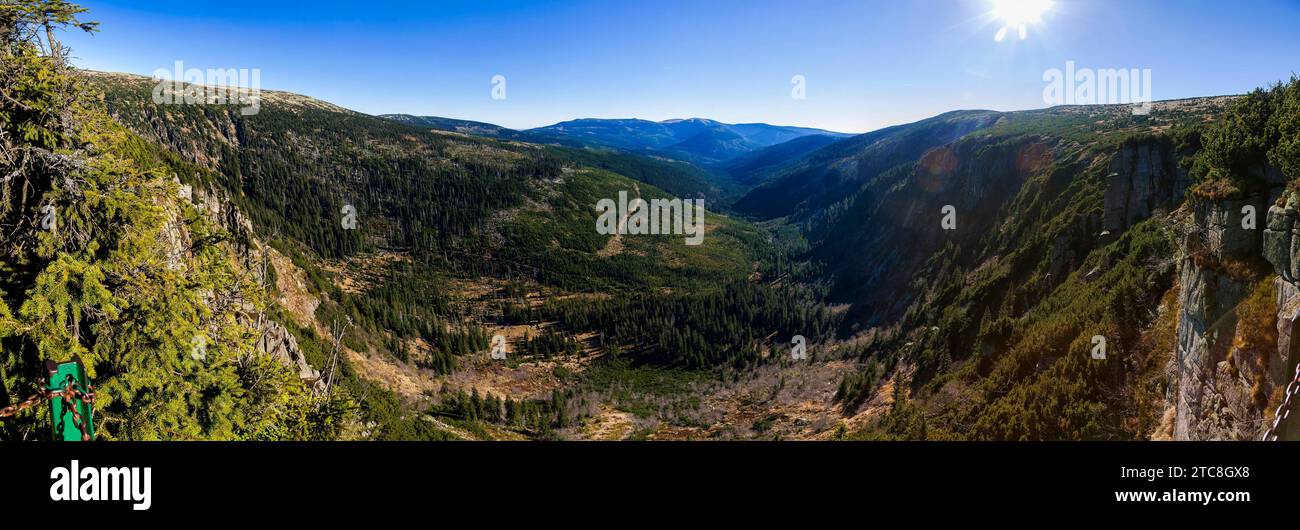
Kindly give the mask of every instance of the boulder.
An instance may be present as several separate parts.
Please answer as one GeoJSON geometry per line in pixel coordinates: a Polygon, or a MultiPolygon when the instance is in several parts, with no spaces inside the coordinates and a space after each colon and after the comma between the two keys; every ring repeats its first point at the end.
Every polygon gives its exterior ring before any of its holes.
{"type": "Polygon", "coordinates": [[[286,327],[276,322],[271,321],[266,324],[264,332],[257,342],[256,347],[257,351],[267,354],[280,363],[297,371],[300,378],[305,382],[311,384],[319,382],[321,378],[321,374],[309,364],[300,348],[296,339],[286,327]]]}

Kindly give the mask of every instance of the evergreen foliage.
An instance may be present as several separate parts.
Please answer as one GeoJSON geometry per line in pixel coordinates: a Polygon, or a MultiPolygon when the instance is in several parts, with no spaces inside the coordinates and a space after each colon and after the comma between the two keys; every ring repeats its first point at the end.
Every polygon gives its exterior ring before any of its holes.
{"type": "MultiPolygon", "coordinates": [[[[229,234],[180,197],[175,174],[165,160],[150,156],[133,135],[110,118],[100,99],[66,63],[66,51],[53,37],[54,30],[70,26],[92,31],[94,24],[77,19],[84,9],[62,1],[24,0],[0,4],[0,162],[0,232],[5,236],[0,242],[0,403],[9,404],[34,393],[45,384],[44,361],[81,358],[97,388],[96,417],[99,436],[110,439],[295,439],[336,437],[346,417],[347,400],[316,398],[290,370],[255,352],[252,312],[268,306],[265,294],[231,256],[229,234]]],[[[48,417],[31,409],[0,424],[0,439],[34,439],[49,431],[48,417]]]]}

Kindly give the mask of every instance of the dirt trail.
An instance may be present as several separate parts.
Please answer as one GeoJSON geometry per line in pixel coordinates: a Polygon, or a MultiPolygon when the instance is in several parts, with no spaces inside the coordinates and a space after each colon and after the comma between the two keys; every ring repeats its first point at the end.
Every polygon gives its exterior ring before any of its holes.
{"type": "Polygon", "coordinates": [[[437,428],[447,432],[460,439],[466,441],[473,441],[478,440],[478,437],[462,429],[450,425],[440,420],[429,415],[425,415],[420,418],[425,421],[435,425],[437,428]]]}
{"type": "Polygon", "coordinates": [[[622,441],[632,434],[635,426],[635,419],[632,414],[614,409],[608,406],[601,406],[600,414],[592,418],[591,422],[584,427],[583,432],[586,439],[596,441],[622,441]]]}
{"type": "MultiPolygon", "coordinates": [[[[608,241],[606,247],[596,253],[598,256],[608,258],[620,254],[623,250],[622,235],[625,231],[629,218],[628,212],[624,212],[618,224],[616,232],[611,240],[608,241]]],[[[638,184],[634,183],[634,187],[636,194],[636,198],[640,200],[641,196],[638,184]]]]}

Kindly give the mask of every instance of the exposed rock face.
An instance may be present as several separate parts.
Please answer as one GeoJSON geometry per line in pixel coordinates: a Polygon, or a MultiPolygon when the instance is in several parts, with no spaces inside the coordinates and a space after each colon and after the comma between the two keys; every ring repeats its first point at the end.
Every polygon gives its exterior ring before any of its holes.
{"type": "Polygon", "coordinates": [[[1186,170],[1178,168],[1172,146],[1160,141],[1125,144],[1111,162],[1104,198],[1104,229],[1115,235],[1139,222],[1168,212],[1179,203],[1190,182],[1186,170]]]}
{"type": "MultiPolygon", "coordinates": [[[[1274,185],[1271,198],[1262,192],[1242,200],[1194,200],[1193,217],[1183,243],[1186,257],[1182,260],[1177,362],[1179,385],[1175,434],[1177,439],[1259,439],[1272,420],[1274,410],[1300,359],[1300,243],[1296,196],[1270,201],[1282,192],[1274,185]],[[1259,284],[1231,273],[1231,263],[1244,263],[1261,256],[1273,265],[1277,337],[1277,347],[1253,351],[1241,347],[1237,340],[1244,330],[1258,329],[1258,322],[1238,322],[1238,307],[1259,284]],[[1262,213],[1270,202],[1266,218],[1259,220],[1259,230],[1243,226],[1246,205],[1262,213]]],[[[1282,430],[1285,439],[1300,439],[1300,422],[1293,422],[1282,430]]]]}
{"type": "Polygon", "coordinates": [[[1264,257],[1271,263],[1282,280],[1291,284],[1297,283],[1300,276],[1300,258],[1300,240],[1296,233],[1300,228],[1296,226],[1297,216],[1297,198],[1289,195],[1282,205],[1274,205],[1269,209],[1267,217],[1267,227],[1263,236],[1263,247],[1264,257]]]}
{"type": "MultiPolygon", "coordinates": [[[[1269,210],[1263,245],[1264,257],[1273,265],[1278,277],[1275,283],[1277,288],[1277,311],[1278,345],[1276,362],[1270,365],[1270,378],[1279,389],[1290,382],[1295,373],[1295,367],[1300,361],[1300,237],[1296,237],[1300,228],[1297,224],[1297,196],[1288,193],[1280,202],[1269,210]]],[[[1294,440],[1300,439],[1300,421],[1292,421],[1283,428],[1283,439],[1294,440]]],[[[1293,416],[1300,413],[1300,411],[1292,411],[1293,416]]]]}
{"type": "Polygon", "coordinates": [[[320,382],[321,377],[319,372],[310,366],[298,345],[296,338],[281,324],[274,322],[268,322],[262,335],[256,345],[257,351],[268,354],[277,361],[298,371],[299,377],[309,384],[320,382]]]}
{"type": "Polygon", "coordinates": [[[1236,307],[1250,294],[1253,285],[1231,275],[1223,263],[1259,254],[1262,244],[1261,231],[1242,228],[1243,207],[1250,205],[1263,212],[1265,198],[1257,196],[1239,200],[1194,200],[1192,204],[1193,219],[1184,236],[1184,256],[1180,269],[1178,348],[1176,358],[1179,383],[1175,437],[1182,440],[1251,439],[1261,432],[1262,412],[1252,401],[1252,388],[1255,374],[1250,371],[1253,362],[1228,363],[1237,329],[1236,307]]]}
{"type": "Polygon", "coordinates": [[[226,196],[215,188],[204,190],[190,190],[192,197],[191,202],[206,213],[208,218],[232,234],[235,243],[242,246],[238,249],[242,255],[247,249],[246,245],[252,240],[254,233],[252,222],[228,200],[226,196]]]}
{"type": "MultiPolygon", "coordinates": [[[[236,252],[248,259],[250,246],[257,247],[251,221],[241,212],[221,193],[214,189],[200,191],[187,186],[180,186],[181,198],[187,200],[206,213],[207,217],[232,234],[236,252]]],[[[263,333],[256,344],[257,351],[268,354],[278,362],[295,370],[304,382],[319,388],[323,385],[319,372],[308,363],[294,336],[280,323],[269,320],[263,323],[263,333]]],[[[164,231],[164,237],[169,238],[168,247],[177,255],[188,250],[189,236],[178,216],[169,222],[170,229],[164,231]]],[[[255,276],[262,271],[253,270],[255,276]]]]}

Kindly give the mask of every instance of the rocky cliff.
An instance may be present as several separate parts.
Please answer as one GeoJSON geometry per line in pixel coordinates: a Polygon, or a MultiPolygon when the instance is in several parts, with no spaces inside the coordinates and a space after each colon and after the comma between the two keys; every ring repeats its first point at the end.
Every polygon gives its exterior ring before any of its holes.
{"type": "MultiPolygon", "coordinates": [[[[1276,359],[1282,362],[1273,364],[1269,375],[1279,387],[1274,390],[1276,401],[1282,385],[1290,382],[1295,375],[1295,366],[1300,363],[1300,273],[1300,228],[1297,224],[1297,206],[1300,201],[1294,193],[1286,193],[1269,209],[1263,245],[1264,257],[1275,267],[1276,309],[1278,345],[1276,359]]],[[[1292,421],[1283,428],[1283,439],[1300,439],[1300,421],[1292,421]]]]}
{"type": "Polygon", "coordinates": [[[1250,207],[1262,212],[1264,198],[1256,196],[1243,199],[1219,200],[1193,199],[1191,206],[1192,215],[1183,238],[1183,254],[1179,278],[1179,325],[1176,357],[1178,382],[1175,434],[1176,439],[1248,439],[1257,436],[1263,412],[1250,394],[1264,351],[1245,351],[1240,348],[1238,307],[1247,299],[1261,280],[1256,271],[1251,270],[1250,260],[1260,255],[1262,231],[1243,228],[1243,209],[1250,207]]]}
{"type": "Polygon", "coordinates": [[[269,321],[265,324],[261,335],[256,344],[257,351],[270,355],[277,362],[296,370],[302,380],[317,390],[323,389],[323,383],[320,372],[310,365],[299,347],[297,339],[290,333],[286,327],[277,322],[269,321]]]}
{"type": "Polygon", "coordinates": [[[1175,149],[1167,142],[1157,141],[1130,142],[1121,148],[1111,162],[1109,175],[1106,180],[1104,229],[1112,233],[1117,233],[1137,223],[1152,217],[1169,213],[1179,204],[1190,182],[1187,170],[1177,166],[1175,149]]]}
{"type": "MultiPolygon", "coordinates": [[[[197,208],[206,218],[230,234],[231,250],[244,273],[252,277],[253,281],[265,289],[271,289],[267,271],[257,266],[254,249],[261,249],[265,246],[256,239],[252,223],[229,199],[224,192],[214,187],[196,190],[193,186],[181,184],[177,179],[180,198],[197,208]]],[[[249,323],[260,335],[256,342],[256,352],[268,355],[277,362],[294,370],[306,385],[318,391],[324,388],[320,372],[309,364],[297,340],[286,326],[269,318],[254,316],[258,312],[246,303],[236,309],[241,313],[241,319],[249,323]]],[[[173,249],[171,261],[179,264],[177,256],[190,246],[188,242],[192,236],[183,228],[183,224],[174,221],[162,232],[168,247],[173,249]]]]}
{"type": "MultiPolygon", "coordinates": [[[[1258,440],[1273,421],[1275,410],[1300,358],[1296,353],[1296,325],[1300,312],[1300,284],[1297,280],[1300,240],[1296,238],[1296,197],[1283,191],[1284,182],[1275,171],[1267,171],[1266,187],[1228,197],[1192,197],[1190,207],[1192,215],[1184,235],[1180,274],[1178,348],[1176,359],[1178,377],[1176,438],[1187,440],[1258,440]]],[[[1296,425],[1289,425],[1289,436],[1294,437],[1296,425]]]]}

